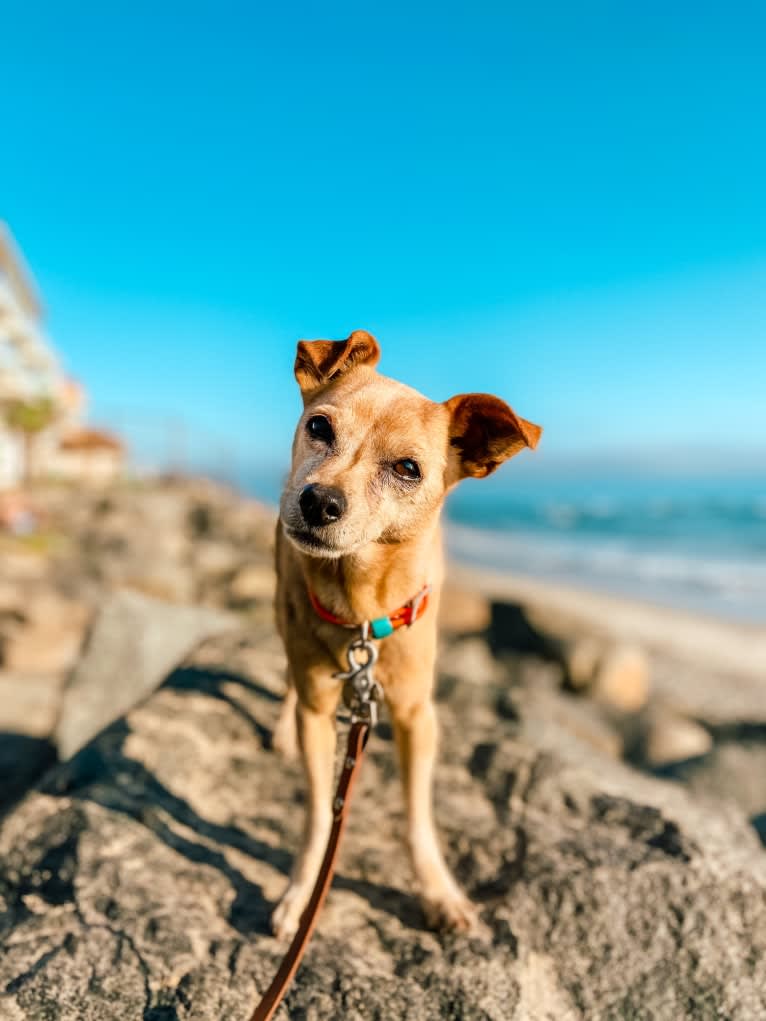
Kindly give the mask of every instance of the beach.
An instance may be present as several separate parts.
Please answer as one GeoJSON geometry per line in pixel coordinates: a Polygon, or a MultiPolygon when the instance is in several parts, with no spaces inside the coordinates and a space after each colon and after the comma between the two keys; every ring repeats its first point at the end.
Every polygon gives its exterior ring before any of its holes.
{"type": "MultiPolygon", "coordinates": [[[[436,813],[447,857],[481,912],[484,936],[443,939],[424,930],[401,840],[404,825],[390,726],[385,718],[371,743],[341,868],[310,956],[290,996],[290,1009],[311,1011],[320,996],[322,1017],[354,1017],[362,993],[370,1017],[443,1017],[448,999],[469,1019],[627,1017],[639,996],[655,1018],[756,1017],[766,1004],[763,958],[766,947],[766,723],[766,639],[762,626],[451,560],[442,601],[436,695],[442,738],[436,777],[436,813]],[[357,964],[342,964],[348,946],[357,964]]],[[[284,654],[272,624],[274,509],[203,479],[145,479],[98,490],[40,486],[30,496],[36,529],[0,541],[0,693],[0,888],[6,907],[1,937],[0,1014],[35,1017],[47,1003],[60,1021],[74,1021],[95,1010],[100,1021],[124,1021],[148,1002],[172,1009],[177,1017],[245,1016],[280,958],[267,921],[299,840],[303,793],[300,766],[282,761],[270,745],[284,683],[284,654]]]]}
{"type": "Polygon", "coordinates": [[[480,592],[489,599],[522,603],[544,625],[547,620],[550,626],[641,644],[658,664],[672,663],[704,675],[718,676],[725,687],[727,677],[761,692],[766,715],[766,625],[687,611],[641,599],[575,587],[527,576],[478,568],[463,561],[452,560],[449,575],[458,586],[480,592]]]}

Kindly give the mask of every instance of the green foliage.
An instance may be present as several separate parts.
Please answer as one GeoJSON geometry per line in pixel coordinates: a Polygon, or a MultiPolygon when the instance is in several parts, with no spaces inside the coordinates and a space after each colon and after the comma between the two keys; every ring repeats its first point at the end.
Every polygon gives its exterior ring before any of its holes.
{"type": "Polygon", "coordinates": [[[28,400],[15,399],[6,405],[4,417],[9,428],[30,436],[40,432],[50,426],[55,420],[57,416],[57,409],[53,400],[49,397],[40,397],[28,400]]]}

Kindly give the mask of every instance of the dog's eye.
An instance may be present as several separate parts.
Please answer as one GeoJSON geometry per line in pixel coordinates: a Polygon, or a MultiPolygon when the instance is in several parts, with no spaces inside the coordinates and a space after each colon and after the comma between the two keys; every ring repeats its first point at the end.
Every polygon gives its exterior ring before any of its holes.
{"type": "Polygon", "coordinates": [[[306,424],[306,429],[310,437],[321,441],[328,444],[332,442],[334,438],[333,430],[329,420],[325,416],[319,415],[311,417],[306,424]]]}
{"type": "Polygon", "coordinates": [[[402,459],[393,464],[393,470],[400,478],[408,480],[417,480],[421,478],[421,473],[418,464],[414,461],[410,459],[402,459]]]}

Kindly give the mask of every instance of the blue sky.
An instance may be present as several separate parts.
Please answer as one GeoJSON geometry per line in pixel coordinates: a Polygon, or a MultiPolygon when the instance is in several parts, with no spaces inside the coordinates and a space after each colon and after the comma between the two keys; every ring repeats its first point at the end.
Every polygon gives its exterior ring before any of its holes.
{"type": "Polygon", "coordinates": [[[11,3],[3,7],[3,151],[0,163],[0,208],[35,272],[48,306],[49,328],[70,370],[90,388],[93,418],[125,429],[140,449],[183,444],[187,459],[283,463],[299,402],[290,373],[298,337],[341,337],[359,326],[376,333],[384,346],[383,369],[440,400],[462,390],[494,390],[546,428],[540,463],[593,458],[758,458],[766,449],[766,72],[763,65],[766,9],[759,3],[406,4],[11,3]]]}

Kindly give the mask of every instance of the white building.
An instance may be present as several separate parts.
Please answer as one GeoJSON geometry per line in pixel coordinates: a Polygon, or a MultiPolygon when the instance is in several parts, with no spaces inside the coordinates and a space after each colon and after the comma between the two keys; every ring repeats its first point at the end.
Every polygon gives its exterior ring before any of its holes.
{"type": "Polygon", "coordinates": [[[72,389],[43,330],[43,309],[35,283],[7,226],[0,220],[0,490],[16,487],[31,466],[25,465],[26,452],[23,437],[8,427],[5,414],[13,402],[49,398],[60,412],[56,425],[40,434],[34,442],[41,455],[41,465],[47,458],[47,454],[57,448],[67,417],[73,413],[70,405],[72,389]]]}

